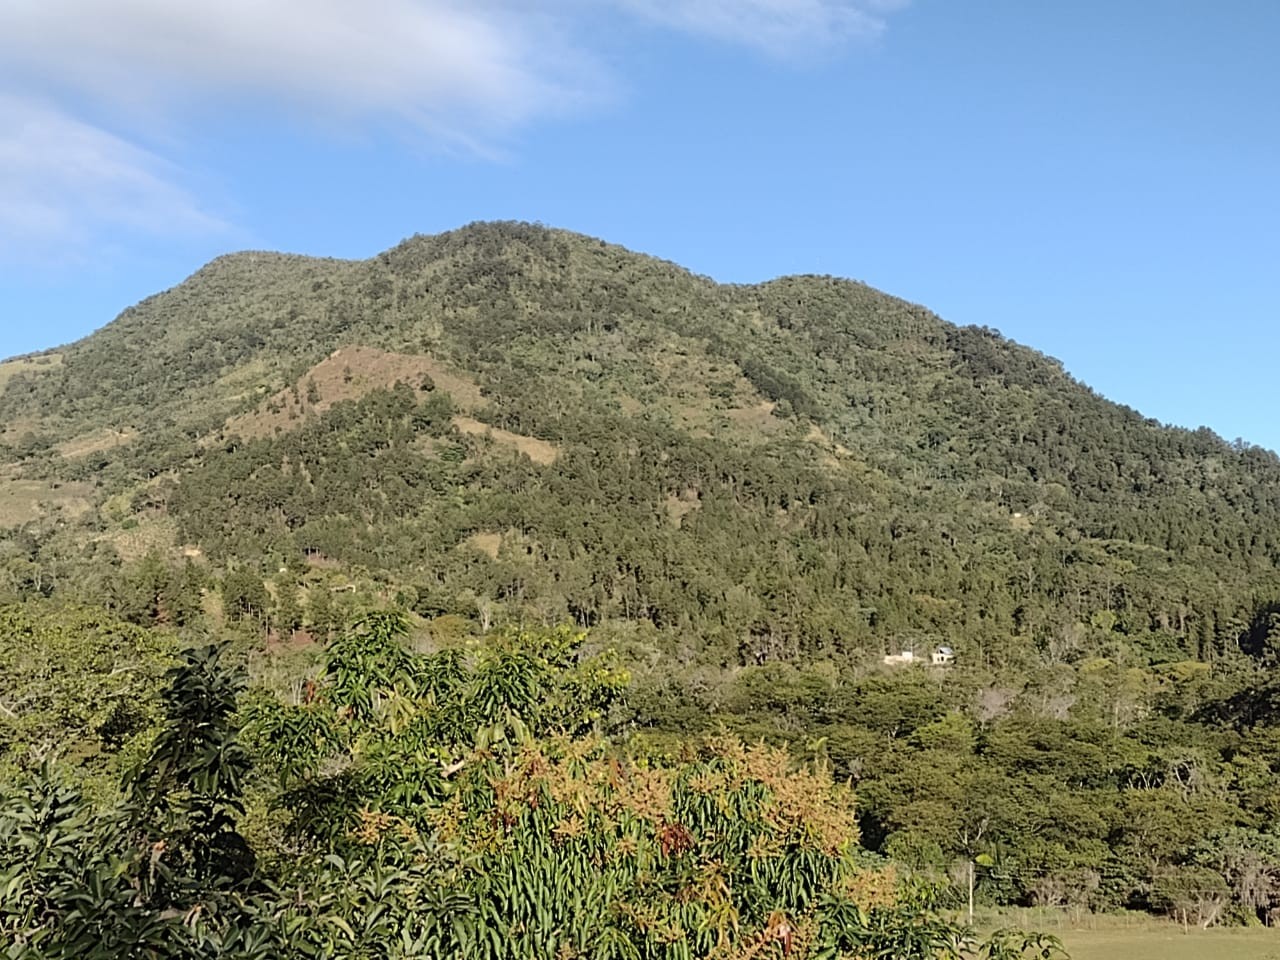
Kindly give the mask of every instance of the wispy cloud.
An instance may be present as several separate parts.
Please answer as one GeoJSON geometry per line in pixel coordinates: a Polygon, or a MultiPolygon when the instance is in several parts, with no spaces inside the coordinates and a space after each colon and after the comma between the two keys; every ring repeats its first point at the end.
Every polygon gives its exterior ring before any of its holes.
{"type": "Polygon", "coordinates": [[[179,184],[180,172],[156,155],[92,125],[77,120],[47,103],[0,95],[0,258],[23,261],[74,258],[79,249],[95,241],[102,231],[125,231],[164,236],[207,234],[227,230],[226,224],[205,210],[193,195],[179,184]]]}
{"type": "Polygon", "coordinates": [[[876,37],[886,29],[889,15],[907,5],[910,0],[618,0],[619,5],[633,14],[670,28],[699,34],[718,40],[752,47],[773,55],[788,58],[830,51],[851,40],[876,37]]]}
{"type": "Polygon", "coordinates": [[[455,123],[504,125],[518,122],[581,96],[588,58],[569,53],[534,5],[496,0],[207,0],[9,0],[0,9],[0,58],[4,72],[118,106],[147,110],[203,99],[255,101],[326,114],[384,115],[438,127],[455,123]]]}
{"type": "Polygon", "coordinates": [[[875,35],[902,0],[345,0],[3,0],[0,4],[0,88],[16,92],[0,102],[0,236],[0,257],[38,243],[88,243],[111,227],[162,234],[221,230],[224,225],[182,185],[188,178],[156,153],[161,138],[183,138],[183,123],[223,107],[256,110],[339,129],[384,125],[481,152],[524,124],[608,99],[609,78],[584,38],[602,17],[641,19],[654,25],[785,56],[875,35]],[[145,141],[124,133],[147,130],[145,141]]]}
{"type": "Polygon", "coordinates": [[[569,47],[560,28],[528,4],[501,0],[161,0],[8,0],[0,5],[0,89],[20,92],[0,101],[0,254],[6,259],[50,245],[90,245],[113,229],[172,235],[223,229],[183,185],[185,175],[156,154],[156,144],[181,140],[187,118],[215,115],[219,108],[250,109],[337,130],[382,123],[433,141],[478,150],[536,117],[580,106],[602,84],[591,80],[592,61],[569,47]]]}

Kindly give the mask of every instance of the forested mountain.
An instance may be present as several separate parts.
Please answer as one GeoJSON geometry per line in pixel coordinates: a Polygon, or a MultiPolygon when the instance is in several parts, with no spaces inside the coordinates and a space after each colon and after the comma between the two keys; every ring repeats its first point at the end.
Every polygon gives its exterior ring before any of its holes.
{"type": "Polygon", "coordinates": [[[1136,648],[1148,659],[1211,658],[1234,647],[1259,606],[1274,595],[1280,546],[1280,465],[1271,453],[1148,421],[1075,383],[1057,363],[986,330],[953,327],[923,309],[850,281],[800,276],[751,287],[720,286],[668,264],[572,234],[519,224],[488,224],[411,240],[367,262],[340,262],[259,253],[221,257],[175,289],[149,299],[43,366],[10,364],[0,404],[14,477],[93,482],[101,495],[127,490],[135,507],[174,518],[185,542],[203,547],[216,562],[282,560],[312,551],[419,588],[437,604],[535,605],[544,619],[571,618],[586,626],[617,618],[688,630],[743,663],[831,652],[885,651],[947,639],[966,655],[994,662],[1136,648]],[[341,348],[351,360],[307,372],[341,348]]]}
{"type": "Polygon", "coordinates": [[[865,842],[913,869],[943,875],[957,858],[989,857],[982,887],[989,899],[1163,908],[1202,892],[1208,870],[1239,917],[1280,907],[1280,790],[1273,669],[1280,646],[1280,461],[1269,451],[1158,423],[1096,395],[1053,360],[984,328],[955,327],[920,307],[851,281],[813,275],[731,287],[590,238],[533,225],[496,222],[410,240],[368,261],[348,262],[259,253],[227,255],[67,348],[0,364],[0,601],[86,604],[150,629],[235,630],[277,653],[333,638],[357,613],[393,605],[409,611],[422,642],[441,649],[502,627],[585,627],[591,649],[614,648],[633,674],[624,727],[655,750],[717,724],[821,758],[856,784],[865,842]],[[884,654],[954,648],[948,669],[886,669],[884,654]],[[1240,886],[1242,856],[1272,886],[1240,886]]]}

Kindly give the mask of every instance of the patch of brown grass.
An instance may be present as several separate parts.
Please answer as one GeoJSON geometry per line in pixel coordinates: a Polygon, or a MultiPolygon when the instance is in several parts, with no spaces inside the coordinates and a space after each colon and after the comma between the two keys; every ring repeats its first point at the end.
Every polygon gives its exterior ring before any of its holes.
{"type": "Polygon", "coordinates": [[[107,428],[78,436],[56,445],[55,449],[64,459],[71,459],[114,448],[130,442],[138,435],[136,430],[126,427],[119,430],[107,428]]]}
{"type": "Polygon", "coordinates": [[[224,435],[236,434],[247,439],[267,436],[297,428],[308,416],[322,413],[340,401],[358,399],[379,388],[388,388],[400,381],[417,388],[429,376],[437,389],[448,392],[459,409],[474,411],[488,405],[476,381],[450,371],[430,356],[393,353],[369,347],[349,346],[340,349],[312,368],[292,386],[263,399],[254,410],[231,418],[223,428],[224,435]],[[313,382],[318,399],[313,402],[307,398],[313,382]]]}
{"type": "Polygon", "coordinates": [[[194,559],[199,553],[198,548],[189,547],[181,549],[177,546],[177,526],[175,521],[168,517],[148,517],[139,520],[136,525],[128,529],[122,529],[109,533],[103,538],[114,546],[122,559],[127,562],[138,561],[153,551],[163,556],[174,555],[190,556],[194,559]],[[196,554],[188,553],[189,549],[196,549],[196,554]]]}
{"type": "Polygon", "coordinates": [[[749,431],[757,433],[770,433],[775,432],[783,426],[782,422],[772,414],[777,404],[767,400],[762,400],[752,406],[748,407],[732,407],[726,411],[726,416],[736,425],[749,431]]]}
{"type": "Polygon", "coordinates": [[[39,355],[17,358],[0,362],[0,390],[4,387],[11,378],[20,373],[35,374],[49,372],[63,365],[63,356],[59,353],[47,353],[39,355]]]}
{"type": "Polygon", "coordinates": [[[40,431],[42,425],[39,419],[32,417],[23,417],[14,419],[0,427],[0,442],[9,443],[16,443],[21,441],[28,433],[40,431]]]}
{"type": "Polygon", "coordinates": [[[17,526],[40,518],[60,509],[73,517],[81,516],[92,508],[93,487],[86,483],[62,483],[6,477],[0,477],[0,527],[17,526]]]}
{"type": "Polygon", "coordinates": [[[678,496],[670,495],[662,502],[669,520],[675,527],[681,527],[685,516],[700,508],[701,504],[696,491],[692,490],[687,490],[678,496]]]}
{"type": "Polygon", "coordinates": [[[478,551],[495,560],[499,555],[503,540],[502,534],[494,532],[478,532],[464,539],[458,547],[469,547],[478,551]]]}
{"type": "Polygon", "coordinates": [[[981,932],[1011,926],[1021,929],[1042,931],[1058,936],[1073,960],[1200,960],[1205,957],[1225,960],[1280,960],[1280,937],[1275,928],[1252,927],[1217,927],[1202,929],[1193,924],[1186,928],[1172,921],[1144,914],[1094,914],[1054,908],[1004,908],[983,917],[977,925],[981,932]]]}
{"type": "Polygon", "coordinates": [[[487,436],[500,445],[511,447],[540,465],[548,465],[556,461],[559,451],[555,445],[547,441],[496,428],[468,416],[454,416],[452,423],[457,429],[468,435],[487,436]]]}

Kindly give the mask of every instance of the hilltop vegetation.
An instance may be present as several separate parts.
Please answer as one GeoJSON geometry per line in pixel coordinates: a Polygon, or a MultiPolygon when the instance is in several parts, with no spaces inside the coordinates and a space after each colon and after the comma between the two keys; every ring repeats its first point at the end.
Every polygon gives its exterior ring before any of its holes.
{"type": "Polygon", "coordinates": [[[620,733],[642,755],[676,756],[687,739],[719,730],[781,746],[854,782],[862,841],[913,874],[951,885],[956,867],[974,862],[980,900],[1190,913],[1204,921],[1261,919],[1280,906],[1280,773],[1274,669],[1280,645],[1280,460],[1261,449],[1151,422],[1079,385],[1054,361],[985,329],[953,327],[924,309],[851,281],[809,276],[731,287],[585,237],[523,224],[478,224],[435,237],[416,237],[369,261],[345,262],[266,254],[225,256],[55,357],[0,365],[0,465],[9,496],[1,501],[0,600],[82,604],[161,633],[239,635],[259,679],[304,675],[307,653],[369,609],[405,609],[420,642],[436,648],[476,641],[502,627],[588,629],[590,650],[614,649],[632,674],[620,733]],[[884,654],[954,647],[953,668],[885,671],[884,654]]]}

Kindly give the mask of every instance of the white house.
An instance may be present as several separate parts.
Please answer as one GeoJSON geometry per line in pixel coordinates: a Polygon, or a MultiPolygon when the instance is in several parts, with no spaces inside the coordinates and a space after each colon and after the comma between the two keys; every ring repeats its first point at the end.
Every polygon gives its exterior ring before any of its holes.
{"type": "MultiPolygon", "coordinates": [[[[883,664],[889,666],[898,666],[918,664],[922,664],[926,662],[922,656],[918,656],[911,650],[905,650],[897,654],[888,654],[883,657],[883,664]]],[[[944,645],[936,648],[931,655],[928,662],[935,666],[951,666],[955,660],[955,654],[952,647],[944,645]]]]}

